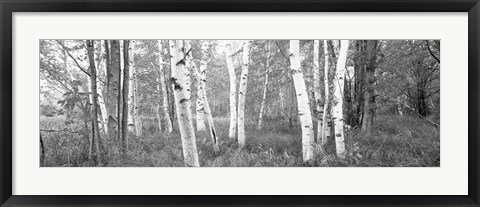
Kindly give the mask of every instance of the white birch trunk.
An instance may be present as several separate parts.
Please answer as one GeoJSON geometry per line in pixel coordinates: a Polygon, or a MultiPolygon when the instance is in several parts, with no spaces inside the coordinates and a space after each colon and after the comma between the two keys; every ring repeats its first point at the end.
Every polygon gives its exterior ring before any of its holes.
{"type": "Polygon", "coordinates": [[[163,101],[163,115],[164,121],[166,128],[166,129],[170,134],[173,130],[173,128],[172,123],[170,118],[168,102],[167,85],[165,84],[164,65],[162,56],[163,52],[163,49],[161,40],[158,40],[159,52],[159,83],[161,90],[163,101]]]}
{"type": "Polygon", "coordinates": [[[237,121],[238,127],[238,136],[237,136],[239,145],[242,149],[245,145],[245,121],[244,123],[245,115],[244,111],[245,105],[245,96],[247,88],[248,73],[249,61],[249,42],[245,41],[243,44],[242,70],[239,89],[238,98],[238,117],[237,121]]]}
{"type": "Polygon", "coordinates": [[[128,120],[128,130],[129,132],[137,134],[135,128],[135,122],[137,119],[134,109],[134,101],[135,97],[134,96],[135,90],[135,86],[136,70],[134,66],[133,46],[134,42],[133,40],[129,43],[130,48],[128,48],[129,52],[129,61],[130,63],[129,78],[128,103],[128,115],[129,113],[128,120]]]}
{"type": "MultiPolygon", "coordinates": [[[[213,117],[209,106],[208,101],[206,94],[206,85],[205,81],[202,81],[202,77],[196,66],[190,53],[188,56],[189,60],[187,65],[190,65],[191,68],[194,73],[198,83],[201,86],[198,86],[199,91],[197,93],[198,95],[204,97],[200,99],[204,102],[202,103],[206,117],[209,127],[209,131],[213,146],[215,155],[219,153],[219,149],[218,140],[217,134],[215,129],[213,117]]],[[[206,69],[203,71],[206,72],[206,69]]],[[[189,48],[191,48],[190,46],[189,44],[189,48]]]]}
{"type": "Polygon", "coordinates": [[[320,66],[319,53],[320,45],[319,40],[314,40],[314,55],[313,59],[314,65],[313,71],[314,73],[314,91],[316,110],[316,115],[318,119],[317,124],[317,143],[321,143],[321,141],[323,137],[323,106],[324,102],[322,99],[320,86],[321,82],[320,77],[320,66]]]}
{"type": "Polygon", "coordinates": [[[231,54],[231,45],[227,43],[225,53],[227,65],[228,70],[230,79],[230,119],[229,138],[231,139],[235,139],[236,132],[237,126],[237,102],[236,79],[236,75],[234,67],[233,60],[231,54]]]}
{"type": "MultiPolygon", "coordinates": [[[[162,133],[162,120],[161,111],[162,109],[160,101],[158,101],[157,106],[156,113],[158,122],[159,132],[162,133]]],[[[157,89],[157,93],[158,93],[160,97],[161,93],[161,88],[159,78],[158,76],[156,79],[157,84],[156,89],[157,89]]]]}
{"type": "MultiPolygon", "coordinates": [[[[93,160],[95,155],[96,155],[95,146],[95,132],[92,126],[91,130],[92,130],[89,134],[89,159],[92,160],[93,160]]],[[[94,107],[92,94],[92,81],[90,77],[89,78],[87,81],[88,100],[88,104],[89,104],[88,108],[90,109],[90,115],[93,120],[94,115],[93,112],[94,107]]],[[[93,126],[94,121],[91,121],[91,122],[93,126]]]]}
{"type": "Polygon", "coordinates": [[[171,80],[174,91],[175,106],[181,137],[184,161],[185,166],[190,167],[199,167],[199,163],[192,115],[191,110],[190,77],[190,73],[186,65],[187,60],[186,57],[190,51],[186,50],[187,43],[183,40],[169,40],[171,57],[171,61],[172,75],[171,80]]]}
{"type": "Polygon", "coordinates": [[[345,158],[346,150],[345,152],[344,133],[343,106],[344,79],[345,75],[347,55],[349,44],[349,40],[341,40],[339,56],[337,61],[336,72],[334,87],[334,95],[332,103],[333,103],[332,108],[335,125],[335,135],[336,153],[339,158],[345,158]]]}
{"type": "Polygon", "coordinates": [[[106,74],[104,67],[102,70],[101,65],[101,63],[103,59],[102,46],[102,45],[101,41],[96,41],[95,49],[95,53],[96,67],[98,75],[96,79],[97,81],[97,92],[98,96],[97,96],[99,107],[100,105],[100,112],[101,116],[97,118],[99,118],[100,122],[105,133],[106,134],[108,134],[108,116],[107,114],[105,102],[103,97],[104,95],[103,90],[104,84],[101,79],[100,77],[101,77],[105,76],[105,72],[106,74]]]}
{"type": "Polygon", "coordinates": [[[330,114],[329,109],[330,99],[329,78],[328,80],[329,74],[329,54],[327,40],[324,40],[324,60],[325,58],[324,67],[324,80],[325,98],[325,102],[322,121],[323,121],[323,125],[322,123],[323,128],[322,145],[326,144],[331,135],[330,114]]]}
{"type": "Polygon", "coordinates": [[[302,130],[302,142],[303,162],[308,164],[314,161],[314,139],[313,124],[310,109],[309,102],[302,70],[301,67],[300,59],[299,40],[290,40],[290,61],[292,73],[293,81],[295,86],[295,90],[297,98],[298,112],[302,130]]]}
{"type": "MultiPolygon", "coordinates": [[[[204,131],[206,130],[205,123],[205,104],[204,106],[205,93],[201,92],[205,89],[203,88],[205,84],[198,84],[197,87],[197,96],[196,111],[196,115],[197,131],[204,131]]],[[[206,70],[208,62],[208,42],[204,40],[201,45],[201,52],[202,56],[200,64],[199,81],[204,82],[206,82],[206,70]]]]}
{"type": "Polygon", "coordinates": [[[259,114],[257,129],[260,130],[262,129],[262,120],[265,108],[266,103],[266,99],[268,88],[268,81],[270,68],[269,65],[270,54],[271,46],[269,41],[268,46],[268,52],[267,58],[265,63],[265,67],[266,71],[265,74],[265,78],[263,94],[261,106],[259,114]]]}
{"type": "MultiPolygon", "coordinates": [[[[131,39],[129,52],[130,62],[130,70],[132,70],[133,80],[132,78],[133,88],[132,86],[133,92],[133,99],[131,100],[133,103],[133,111],[132,115],[134,128],[134,131],[137,137],[141,136],[142,134],[142,123],[141,118],[139,114],[139,106],[138,85],[138,75],[136,71],[135,63],[134,59],[135,41],[131,39]]],[[[129,109],[130,111],[130,106],[129,109]]]]}

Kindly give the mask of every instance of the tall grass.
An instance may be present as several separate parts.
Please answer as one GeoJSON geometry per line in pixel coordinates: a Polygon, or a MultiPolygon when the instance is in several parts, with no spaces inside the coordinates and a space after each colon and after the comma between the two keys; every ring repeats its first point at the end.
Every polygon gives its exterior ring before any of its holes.
{"type": "MultiPolygon", "coordinates": [[[[393,116],[377,116],[373,131],[369,136],[357,129],[347,130],[346,137],[347,159],[339,159],[334,155],[319,155],[313,165],[323,167],[423,167],[440,166],[440,138],[439,131],[424,120],[407,116],[403,117],[393,116]]],[[[208,132],[196,132],[198,152],[201,166],[206,167],[294,167],[303,166],[302,157],[301,132],[298,126],[290,130],[286,121],[278,120],[271,120],[266,122],[263,130],[256,130],[256,123],[252,121],[246,123],[246,145],[244,149],[240,149],[236,141],[228,138],[229,118],[215,118],[215,124],[219,138],[220,154],[215,154],[208,132]]],[[[175,131],[171,134],[160,133],[156,121],[152,119],[144,119],[143,124],[143,136],[137,137],[133,134],[129,134],[129,148],[127,153],[122,154],[115,140],[106,140],[103,134],[105,148],[109,150],[102,161],[102,166],[111,167],[183,167],[182,147],[179,133],[175,131]]],[[[45,166],[57,167],[62,166],[73,166],[86,167],[95,165],[88,160],[88,134],[83,129],[81,125],[71,125],[69,132],[63,131],[42,133],[44,138],[46,154],[45,166]]],[[[42,117],[41,122],[42,127],[58,128],[63,125],[62,117],[42,117]]]]}

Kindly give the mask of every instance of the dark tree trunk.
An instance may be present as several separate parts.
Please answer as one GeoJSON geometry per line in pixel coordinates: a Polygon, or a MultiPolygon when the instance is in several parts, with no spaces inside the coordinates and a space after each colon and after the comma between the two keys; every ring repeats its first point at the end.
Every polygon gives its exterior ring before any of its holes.
{"type": "Polygon", "coordinates": [[[118,107],[118,100],[117,100],[120,95],[120,90],[119,92],[120,84],[119,80],[120,78],[120,46],[118,40],[111,40],[110,47],[106,46],[107,54],[107,83],[108,99],[107,103],[108,125],[108,133],[112,141],[117,141],[120,131],[118,131],[119,120],[118,107]]]}
{"type": "Polygon", "coordinates": [[[130,61],[129,56],[129,40],[124,40],[123,51],[124,57],[123,62],[124,60],[123,81],[123,101],[122,105],[123,107],[122,112],[123,110],[122,119],[122,125],[121,129],[122,129],[121,137],[122,145],[122,149],[123,153],[127,152],[128,144],[128,115],[129,117],[128,110],[129,112],[128,107],[129,79],[130,61]]]}
{"type": "Polygon", "coordinates": [[[371,133],[376,106],[375,103],[374,87],[375,77],[375,70],[377,65],[376,60],[377,53],[376,51],[378,40],[367,40],[367,55],[366,76],[365,107],[365,114],[362,127],[362,130],[367,132],[367,135],[371,133]]]}
{"type": "Polygon", "coordinates": [[[96,145],[95,152],[96,158],[99,165],[101,164],[102,160],[102,151],[101,153],[102,145],[98,122],[98,98],[96,80],[96,71],[94,55],[94,40],[87,40],[87,46],[88,56],[90,67],[90,77],[91,85],[92,101],[91,105],[92,107],[91,111],[92,127],[92,145],[96,145]]]}

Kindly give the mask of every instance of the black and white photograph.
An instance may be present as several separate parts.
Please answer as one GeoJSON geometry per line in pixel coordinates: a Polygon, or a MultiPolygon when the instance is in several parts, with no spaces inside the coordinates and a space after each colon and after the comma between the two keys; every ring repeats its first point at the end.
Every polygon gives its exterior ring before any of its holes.
{"type": "Polygon", "coordinates": [[[328,39],[256,39],[252,40],[208,39],[131,39],[127,40],[111,39],[43,39],[39,41],[40,84],[40,114],[39,166],[44,167],[440,167],[440,39],[352,39],[348,40],[328,39]]]}

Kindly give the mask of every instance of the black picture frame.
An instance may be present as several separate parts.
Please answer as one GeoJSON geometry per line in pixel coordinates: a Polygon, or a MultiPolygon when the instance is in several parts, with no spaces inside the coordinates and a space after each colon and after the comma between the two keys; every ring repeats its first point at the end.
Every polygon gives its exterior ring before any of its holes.
{"type": "Polygon", "coordinates": [[[82,0],[0,0],[1,19],[0,48],[1,77],[0,88],[0,115],[2,122],[0,126],[0,203],[4,206],[132,206],[269,206],[277,205],[288,206],[364,206],[379,205],[412,206],[480,206],[479,195],[479,129],[479,67],[479,14],[480,8],[478,0],[338,0],[234,0],[227,1],[213,0],[82,0]],[[468,146],[468,195],[402,196],[378,196],[374,195],[364,196],[219,196],[212,195],[206,196],[95,196],[89,195],[67,196],[58,195],[42,196],[12,195],[12,120],[16,117],[12,117],[12,70],[12,12],[468,12],[468,79],[469,83],[468,146]]]}

